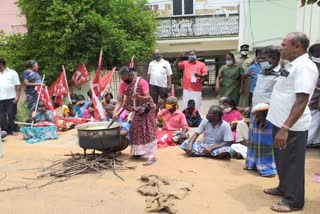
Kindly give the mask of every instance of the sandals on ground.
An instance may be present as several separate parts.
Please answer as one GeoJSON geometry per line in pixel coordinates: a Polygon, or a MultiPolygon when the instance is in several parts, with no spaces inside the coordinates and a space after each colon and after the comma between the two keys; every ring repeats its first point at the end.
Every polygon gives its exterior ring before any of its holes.
{"type": "Polygon", "coordinates": [[[271,210],[278,212],[291,212],[295,211],[302,210],[302,208],[298,208],[292,207],[288,205],[281,201],[279,203],[272,205],[271,204],[271,208],[270,206],[271,210]]]}
{"type": "Polygon", "coordinates": [[[276,188],[271,188],[267,189],[264,189],[263,191],[265,194],[277,196],[283,196],[281,192],[276,188]]]}

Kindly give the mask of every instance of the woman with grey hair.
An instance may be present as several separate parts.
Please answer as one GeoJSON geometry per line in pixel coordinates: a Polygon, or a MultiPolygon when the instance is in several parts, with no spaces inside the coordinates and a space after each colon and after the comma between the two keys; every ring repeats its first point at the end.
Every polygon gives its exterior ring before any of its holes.
{"type": "Polygon", "coordinates": [[[155,113],[155,105],[149,93],[149,86],[146,80],[135,76],[132,69],[125,66],[119,69],[119,76],[122,81],[119,87],[117,102],[113,112],[113,119],[118,119],[118,110],[122,107],[131,112],[135,112],[131,122],[131,127],[129,131],[131,146],[131,152],[132,158],[141,158],[146,160],[145,165],[150,165],[157,161],[156,160],[155,155],[157,147],[157,132],[156,121],[154,117],[155,113]],[[127,98],[124,101],[124,96],[127,98]]]}
{"type": "Polygon", "coordinates": [[[25,89],[27,106],[29,111],[29,112],[30,117],[32,113],[35,109],[38,96],[37,90],[36,92],[35,87],[36,86],[41,85],[42,78],[41,77],[37,72],[39,68],[38,63],[34,60],[28,60],[26,64],[25,69],[23,72],[23,81],[26,87],[25,89]]]}

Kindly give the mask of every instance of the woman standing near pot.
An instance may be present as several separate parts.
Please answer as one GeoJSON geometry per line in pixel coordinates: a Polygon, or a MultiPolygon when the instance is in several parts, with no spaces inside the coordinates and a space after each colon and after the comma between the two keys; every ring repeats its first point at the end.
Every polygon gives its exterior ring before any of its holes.
{"type": "Polygon", "coordinates": [[[133,69],[123,66],[119,71],[119,76],[122,81],[119,87],[117,103],[114,109],[113,114],[113,119],[118,119],[117,113],[123,104],[128,111],[135,113],[131,122],[130,134],[131,152],[132,158],[141,158],[146,160],[145,165],[150,165],[157,161],[156,160],[155,155],[157,147],[156,121],[154,117],[155,113],[155,105],[149,93],[149,87],[147,81],[141,78],[134,75],[133,69]],[[127,97],[124,101],[124,94],[127,97]]]}

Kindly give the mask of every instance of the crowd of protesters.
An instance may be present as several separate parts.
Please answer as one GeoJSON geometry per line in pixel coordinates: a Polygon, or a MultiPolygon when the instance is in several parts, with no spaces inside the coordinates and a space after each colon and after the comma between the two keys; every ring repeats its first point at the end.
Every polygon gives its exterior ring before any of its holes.
{"type": "MultiPolygon", "coordinates": [[[[70,94],[71,101],[68,105],[60,104],[53,96],[51,100],[58,120],[54,120],[54,113],[45,107],[43,102],[37,102],[38,94],[34,87],[41,86],[41,77],[37,72],[40,66],[33,59],[27,62],[22,78],[25,86],[26,99],[31,123],[41,124],[32,130],[25,128],[19,130],[31,139],[38,136],[39,140],[28,140],[32,143],[57,138],[57,130],[69,130],[79,123],[101,121],[115,121],[122,124],[123,131],[130,141],[132,158],[139,158],[145,160],[144,165],[150,165],[156,162],[156,149],[178,144],[188,156],[203,156],[221,159],[240,158],[245,159],[245,169],[257,171],[263,177],[273,177],[278,173],[279,183],[277,187],[263,190],[266,194],[282,196],[283,200],[271,206],[272,211],[287,212],[303,209],[304,203],[304,168],[306,147],[320,145],[320,80],[319,76],[320,62],[320,44],[314,44],[309,47],[309,40],[304,33],[289,33],[283,40],[280,47],[269,46],[256,50],[255,57],[248,57],[249,46],[245,44],[240,47],[240,57],[235,57],[233,53],[225,53],[225,65],[220,67],[215,84],[215,91],[220,96],[219,105],[212,105],[204,116],[201,111],[202,89],[202,81],[208,74],[205,64],[199,61],[195,50],[189,51],[187,60],[181,61],[184,53],[179,54],[174,64],[178,71],[182,71],[182,106],[178,107],[178,99],[171,94],[172,72],[170,63],[162,57],[159,50],[154,50],[154,60],[149,64],[147,80],[136,76],[133,68],[125,66],[120,68],[118,73],[121,80],[115,101],[111,92],[99,98],[104,114],[96,114],[96,105],[90,89],[87,94],[88,98],[81,94],[70,94]],[[190,137],[189,132],[193,127],[195,132],[190,137]],[[203,134],[203,139],[199,142],[198,137],[203,134]]],[[[20,97],[21,84],[17,73],[6,66],[6,61],[0,57],[0,110],[1,136],[4,137],[8,134],[15,135],[17,130],[15,125],[16,105],[20,97]]]]}

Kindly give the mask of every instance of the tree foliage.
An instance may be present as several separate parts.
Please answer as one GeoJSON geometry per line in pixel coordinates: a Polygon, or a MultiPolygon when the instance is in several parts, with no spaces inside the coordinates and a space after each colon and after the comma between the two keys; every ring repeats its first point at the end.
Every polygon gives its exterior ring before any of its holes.
{"type": "Polygon", "coordinates": [[[61,65],[64,64],[67,70],[72,71],[80,63],[85,63],[91,71],[96,68],[100,49],[104,50],[103,64],[110,67],[115,64],[128,64],[133,54],[138,60],[147,56],[154,46],[156,26],[154,15],[145,7],[146,0],[37,0],[17,0],[18,4],[22,12],[27,18],[27,24],[28,32],[24,39],[26,52],[26,56],[34,59],[38,61],[41,68],[49,79],[54,79],[61,70],[61,65]]]}
{"type": "Polygon", "coordinates": [[[320,5],[320,0],[301,0],[301,7],[304,7],[307,2],[308,5],[312,4],[317,3],[319,7],[320,5]]]}

